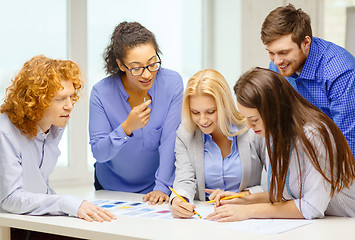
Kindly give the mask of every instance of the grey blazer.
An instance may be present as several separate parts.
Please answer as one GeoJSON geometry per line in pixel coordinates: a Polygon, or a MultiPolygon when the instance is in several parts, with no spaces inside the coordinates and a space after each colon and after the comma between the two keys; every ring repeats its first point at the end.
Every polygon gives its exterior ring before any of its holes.
{"type": "MultiPolygon", "coordinates": [[[[199,128],[193,133],[188,132],[181,123],[176,135],[175,152],[176,160],[175,164],[176,168],[175,173],[175,180],[173,186],[174,190],[181,195],[189,199],[191,203],[193,199],[205,201],[205,191],[204,156],[204,150],[203,133],[199,128]]],[[[261,184],[261,174],[262,170],[265,165],[265,141],[251,130],[247,130],[237,136],[237,141],[242,169],[242,178],[239,191],[241,191],[249,187],[256,186],[261,184]]],[[[172,193],[170,200],[176,196],[172,193]]]]}

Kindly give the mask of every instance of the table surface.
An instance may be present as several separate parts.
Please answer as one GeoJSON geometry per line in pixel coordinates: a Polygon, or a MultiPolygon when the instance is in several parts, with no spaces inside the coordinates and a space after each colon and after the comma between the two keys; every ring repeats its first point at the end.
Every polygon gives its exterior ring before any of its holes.
{"type": "MultiPolygon", "coordinates": [[[[60,216],[32,216],[0,213],[0,230],[5,231],[10,227],[26,229],[87,239],[103,240],[120,239],[176,239],[180,240],[193,239],[228,239],[235,236],[250,240],[257,239],[271,239],[275,240],[282,239],[294,240],[305,239],[320,239],[324,240],[342,238],[348,238],[353,235],[353,230],[355,226],[355,218],[327,217],[310,224],[280,234],[272,235],[262,235],[237,231],[223,228],[224,223],[220,223],[207,221],[199,221],[191,219],[183,219],[165,220],[124,216],[118,216],[116,221],[102,223],[96,222],[88,222],[74,217],[60,216]]],[[[92,191],[85,196],[91,199],[107,199],[127,201],[142,201],[142,195],[138,194],[108,191],[92,191]]],[[[168,208],[168,204],[161,207],[168,208]]],[[[196,205],[201,204],[197,201],[196,205]]]]}

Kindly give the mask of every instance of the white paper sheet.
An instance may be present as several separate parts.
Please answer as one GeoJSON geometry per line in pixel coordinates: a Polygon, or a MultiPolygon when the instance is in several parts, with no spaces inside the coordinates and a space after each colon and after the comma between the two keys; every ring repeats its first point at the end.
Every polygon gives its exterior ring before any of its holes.
{"type": "MultiPolygon", "coordinates": [[[[163,205],[149,205],[148,203],[114,200],[107,200],[101,199],[91,201],[91,202],[109,210],[114,214],[118,216],[122,215],[126,216],[161,219],[168,220],[177,220],[172,215],[170,209],[163,205]]],[[[237,231],[261,234],[276,234],[291,230],[311,223],[317,220],[304,220],[282,219],[252,219],[248,220],[222,224],[221,227],[237,231]]],[[[206,216],[214,211],[214,204],[204,204],[199,206],[195,209],[198,214],[202,216],[202,219],[195,215],[191,219],[200,220],[205,220],[206,216]]]]}
{"type": "Polygon", "coordinates": [[[260,234],[277,234],[291,230],[308,224],[312,223],[317,220],[287,219],[250,219],[246,220],[237,222],[233,222],[225,224],[221,227],[229,229],[242,232],[246,232],[260,234]]]}

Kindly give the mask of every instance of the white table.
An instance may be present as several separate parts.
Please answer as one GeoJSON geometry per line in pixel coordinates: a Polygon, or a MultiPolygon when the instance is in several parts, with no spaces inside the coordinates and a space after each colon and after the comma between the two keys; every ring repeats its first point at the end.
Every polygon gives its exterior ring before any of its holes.
{"type": "MultiPolygon", "coordinates": [[[[297,240],[301,239],[310,240],[323,239],[321,240],[348,239],[354,237],[355,218],[349,218],[327,217],[314,223],[283,233],[275,235],[260,235],[236,231],[222,228],[222,223],[187,219],[165,220],[154,219],[125,216],[119,216],[116,221],[100,223],[96,222],[87,222],[83,220],[72,217],[60,216],[32,216],[0,213],[0,239],[5,240],[10,239],[10,227],[50,233],[88,239],[102,240],[133,239],[175,239],[179,240],[194,239],[235,239],[237,235],[239,239],[271,239],[276,240],[280,239],[297,240]]],[[[141,201],[143,195],[139,194],[105,191],[97,191],[89,194],[91,198],[104,199],[110,199],[128,201],[141,201]]],[[[163,208],[168,208],[166,204],[163,208]]],[[[202,203],[196,203],[197,205],[202,203]]]]}

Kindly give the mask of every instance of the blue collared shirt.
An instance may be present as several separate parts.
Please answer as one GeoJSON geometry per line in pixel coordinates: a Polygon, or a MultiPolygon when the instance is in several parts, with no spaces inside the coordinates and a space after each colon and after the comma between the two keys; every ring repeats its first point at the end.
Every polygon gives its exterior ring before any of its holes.
{"type": "Polygon", "coordinates": [[[213,140],[211,135],[203,134],[204,142],[204,150],[205,172],[205,185],[207,189],[215,189],[219,188],[225,191],[229,191],[238,192],[242,177],[242,170],[238,147],[237,141],[237,137],[228,137],[228,139],[232,141],[231,146],[231,150],[230,154],[223,159],[221,151],[217,144],[213,140]]]}
{"type": "MultiPolygon", "coordinates": [[[[308,57],[302,71],[299,76],[295,75],[286,78],[290,83],[304,98],[317,107],[330,117],[335,122],[346,138],[354,155],[355,153],[355,65],[355,58],[347,51],[343,48],[332,43],[315,37],[313,37],[308,57]]],[[[275,72],[279,72],[275,64],[271,62],[269,68],[275,72]]]]}
{"type": "Polygon", "coordinates": [[[180,123],[183,85],[181,76],[176,72],[163,68],[158,71],[152,86],[147,93],[151,96],[152,102],[149,106],[151,110],[149,121],[145,127],[135,130],[131,136],[127,136],[122,128],[122,124],[127,118],[131,110],[128,100],[129,96],[123,86],[119,76],[110,76],[97,83],[92,90],[90,102],[90,108],[89,127],[91,148],[96,161],[95,165],[97,178],[104,189],[140,193],[147,193],[153,190],[160,190],[169,195],[168,187],[173,184],[175,168],[174,164],[175,160],[174,149],[177,129],[180,123]]]}
{"type": "Polygon", "coordinates": [[[52,126],[48,135],[39,130],[37,135],[34,139],[30,139],[21,133],[9,119],[6,113],[0,115],[0,212],[8,212],[21,214],[40,215],[46,214],[59,215],[68,214],[76,216],[79,208],[83,200],[72,196],[56,195],[53,190],[49,187],[48,182],[49,175],[54,169],[60,153],[58,145],[63,133],[63,129],[52,126]]]}

